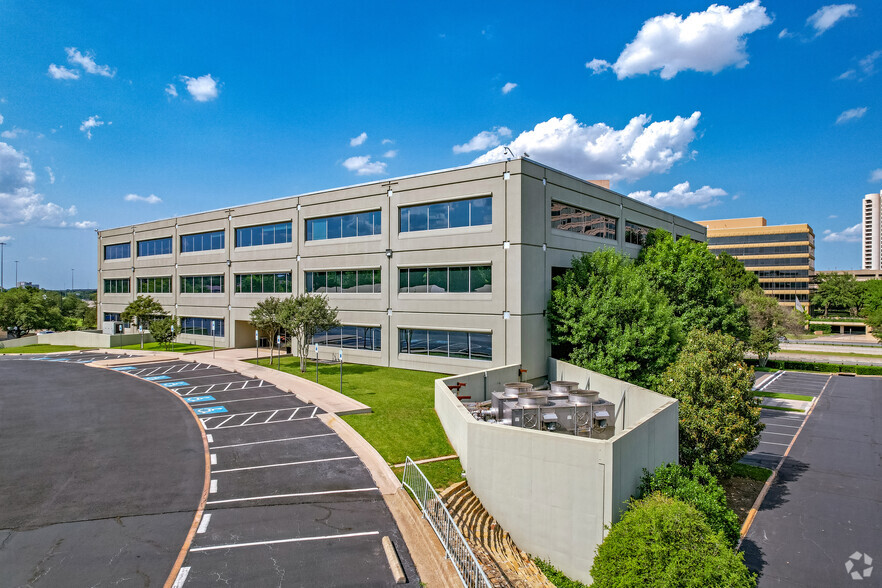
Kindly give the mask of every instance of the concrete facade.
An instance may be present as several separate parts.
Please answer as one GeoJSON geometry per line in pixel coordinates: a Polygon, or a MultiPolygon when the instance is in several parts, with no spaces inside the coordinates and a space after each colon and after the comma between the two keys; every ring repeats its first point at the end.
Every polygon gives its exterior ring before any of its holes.
{"type": "MultiPolygon", "coordinates": [[[[704,227],[596,185],[525,159],[516,160],[428,173],[234,207],[98,232],[99,318],[121,312],[138,294],[138,278],[170,278],[171,293],[150,293],[171,314],[224,321],[224,335],[217,337],[217,346],[244,347],[256,345],[248,317],[257,302],[270,295],[283,296],[305,292],[306,272],[333,270],[380,270],[380,292],[326,294],[344,326],[380,328],[381,350],[345,349],[345,361],[451,373],[522,363],[532,377],[544,376],[549,349],[544,314],[554,272],[570,266],[572,257],[604,247],[613,247],[635,257],[641,248],[631,236],[633,226],[665,229],[676,235],[705,240],[704,227]],[[402,207],[490,197],[493,217],[490,224],[408,232],[399,231],[399,214],[402,207]],[[492,345],[491,361],[398,352],[400,329],[421,329],[489,334],[492,345]],[[399,268],[489,266],[493,284],[489,291],[434,293],[399,292],[399,268]],[[305,226],[309,219],[379,210],[382,228],[379,234],[307,241],[305,226]],[[615,219],[615,240],[551,227],[552,202],[615,219]],[[289,243],[236,247],[236,229],[290,221],[293,232],[289,243]],[[258,294],[236,292],[236,275],[281,272],[291,274],[291,292],[258,294]],[[222,249],[181,253],[181,236],[222,230],[226,238],[222,249]],[[197,294],[182,292],[182,276],[223,276],[223,291],[197,294]],[[171,253],[139,257],[138,241],[171,237],[171,253]],[[105,247],[129,243],[130,256],[105,260],[105,247]],[[112,291],[128,279],[128,292],[104,291],[108,279],[112,291]]],[[[178,341],[211,345],[211,337],[204,334],[183,334],[178,341]]],[[[329,358],[334,349],[322,348],[321,356],[329,358]]]]}
{"type": "Polygon", "coordinates": [[[867,194],[862,200],[862,270],[882,270],[882,192],[867,194]]]}
{"type": "Polygon", "coordinates": [[[590,572],[596,548],[605,538],[605,526],[617,522],[627,506],[628,499],[636,492],[644,468],[652,472],[658,465],[678,462],[678,404],[676,400],[628,383],[560,361],[548,359],[548,379],[575,381],[586,388],[599,391],[601,398],[614,402],[616,434],[607,441],[477,421],[449,389],[449,385],[466,383],[460,394],[471,395],[471,401],[485,400],[494,390],[501,390],[505,382],[517,381],[519,364],[436,380],[435,407],[443,426],[465,470],[470,487],[483,505],[522,550],[548,561],[572,578],[591,584],[590,572]]]}

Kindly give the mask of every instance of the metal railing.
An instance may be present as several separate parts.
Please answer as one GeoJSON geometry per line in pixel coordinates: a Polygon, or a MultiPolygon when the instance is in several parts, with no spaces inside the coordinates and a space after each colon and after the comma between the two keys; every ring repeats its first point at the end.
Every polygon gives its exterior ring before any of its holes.
{"type": "Polygon", "coordinates": [[[464,585],[468,588],[491,588],[492,586],[481,565],[469,546],[440,497],[415,463],[407,456],[402,480],[403,486],[409,490],[419,504],[424,516],[430,524],[444,547],[447,556],[451,561],[464,585]]]}

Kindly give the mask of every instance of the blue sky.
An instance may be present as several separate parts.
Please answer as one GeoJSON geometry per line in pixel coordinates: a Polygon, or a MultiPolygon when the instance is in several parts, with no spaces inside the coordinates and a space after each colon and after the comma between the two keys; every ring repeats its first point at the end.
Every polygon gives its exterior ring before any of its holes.
{"type": "Polygon", "coordinates": [[[880,3],[760,1],[710,5],[706,2],[659,2],[457,3],[272,3],[88,2],[3,0],[0,4],[0,239],[6,240],[5,284],[11,287],[16,259],[19,277],[52,288],[68,287],[73,268],[76,287],[95,287],[97,247],[94,230],[498,158],[503,145],[586,179],[611,178],[613,188],[691,219],[765,216],[770,223],[809,222],[817,234],[816,269],[855,269],[860,264],[860,200],[867,193],[882,190],[882,141],[880,3]]]}

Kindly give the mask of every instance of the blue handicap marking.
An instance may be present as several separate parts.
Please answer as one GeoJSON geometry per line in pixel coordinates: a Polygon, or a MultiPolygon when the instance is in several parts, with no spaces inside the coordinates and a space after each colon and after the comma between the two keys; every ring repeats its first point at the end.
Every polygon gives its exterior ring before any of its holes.
{"type": "Polygon", "coordinates": [[[166,387],[169,388],[185,386],[189,386],[188,382],[182,381],[175,381],[173,382],[163,382],[161,385],[166,387]]]}
{"type": "Polygon", "coordinates": [[[221,413],[225,413],[229,411],[223,406],[215,406],[211,407],[198,408],[194,409],[195,414],[199,415],[203,415],[221,413]]]}
{"type": "Polygon", "coordinates": [[[133,370],[137,368],[133,366],[126,366],[124,367],[115,367],[111,368],[112,370],[117,371],[124,371],[133,370]]]}
{"type": "Polygon", "coordinates": [[[69,358],[55,358],[53,359],[49,359],[49,361],[58,362],[65,362],[69,361],[69,358]]]}
{"type": "Polygon", "coordinates": [[[49,357],[40,357],[38,358],[31,358],[32,360],[36,361],[49,360],[53,358],[49,357]]]}
{"type": "Polygon", "coordinates": [[[200,396],[188,397],[184,398],[185,402],[190,403],[194,403],[208,401],[212,401],[216,400],[214,396],[206,395],[204,396],[200,396]]]}
{"type": "Polygon", "coordinates": [[[150,381],[154,381],[166,379],[170,379],[170,376],[165,375],[162,375],[158,376],[154,376],[143,378],[145,380],[150,381]]]}

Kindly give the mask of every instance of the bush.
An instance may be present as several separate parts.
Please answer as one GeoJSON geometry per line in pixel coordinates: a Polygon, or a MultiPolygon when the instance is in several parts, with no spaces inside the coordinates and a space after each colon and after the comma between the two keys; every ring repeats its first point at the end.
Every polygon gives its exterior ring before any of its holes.
{"type": "Polygon", "coordinates": [[[620,521],[611,527],[606,538],[598,548],[591,571],[594,588],[682,587],[751,588],[756,585],[755,577],[743,564],[743,555],[732,550],[721,534],[713,531],[701,513],[692,506],[673,498],[656,494],[632,504],[620,521]]]}
{"type": "Polygon", "coordinates": [[[645,470],[638,492],[640,498],[656,493],[681,500],[694,507],[705,516],[709,525],[714,531],[722,533],[731,546],[735,546],[740,536],[740,532],[737,515],[728,507],[724,490],[716,478],[705,465],[698,463],[692,469],[672,463],[661,466],[651,473],[645,470]]]}
{"type": "Polygon", "coordinates": [[[550,563],[539,558],[535,558],[534,562],[547,579],[557,588],[588,588],[585,584],[571,579],[557,569],[550,563]]]}

